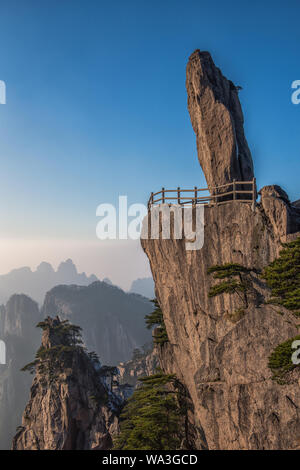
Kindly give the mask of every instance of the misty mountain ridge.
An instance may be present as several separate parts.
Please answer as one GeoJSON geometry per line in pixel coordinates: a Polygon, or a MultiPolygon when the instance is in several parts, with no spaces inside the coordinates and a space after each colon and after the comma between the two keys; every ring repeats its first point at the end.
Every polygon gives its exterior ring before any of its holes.
{"type": "Polygon", "coordinates": [[[94,274],[87,276],[85,272],[79,274],[76,267],[71,258],[60,263],[56,271],[49,262],[41,262],[35,271],[28,267],[23,267],[15,269],[6,274],[0,275],[0,304],[5,304],[13,294],[24,294],[30,297],[41,305],[47,292],[55,286],[62,284],[67,285],[74,284],[86,286],[98,280],[94,274]]]}
{"type": "MultiPolygon", "coordinates": [[[[95,273],[88,276],[85,272],[79,273],[76,266],[71,259],[67,259],[59,264],[56,271],[50,263],[44,261],[39,264],[35,271],[27,266],[14,269],[7,273],[0,275],[0,305],[6,303],[13,294],[24,294],[39,303],[40,307],[43,304],[46,293],[54,287],[58,285],[72,285],[87,286],[99,280],[95,273]]],[[[132,282],[129,292],[139,294],[150,299],[154,298],[154,280],[150,277],[137,279],[132,282]]],[[[111,286],[115,285],[107,276],[102,281],[111,286]]]]}

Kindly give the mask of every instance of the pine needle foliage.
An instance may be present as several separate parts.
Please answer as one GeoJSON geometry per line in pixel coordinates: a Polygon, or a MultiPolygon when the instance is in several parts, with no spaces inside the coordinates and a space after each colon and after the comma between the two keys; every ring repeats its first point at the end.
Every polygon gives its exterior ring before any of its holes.
{"type": "Polygon", "coordinates": [[[212,274],[215,280],[216,279],[224,280],[210,288],[209,297],[214,297],[225,293],[232,294],[237,294],[242,300],[245,308],[249,307],[248,306],[247,292],[251,291],[251,286],[250,282],[248,278],[251,270],[239,264],[229,263],[222,265],[214,265],[208,269],[208,274],[212,274]]]}
{"type": "Polygon", "coordinates": [[[57,344],[51,347],[47,347],[41,346],[38,350],[35,356],[35,360],[25,365],[20,371],[28,371],[32,374],[37,370],[42,374],[54,378],[56,372],[60,370],[62,365],[62,358],[67,362],[72,359],[72,354],[76,351],[84,351],[82,338],[81,335],[81,327],[72,324],[67,320],[62,321],[55,325],[50,325],[46,318],[46,320],[39,323],[36,326],[44,331],[48,329],[55,333],[57,344]]]}
{"type": "Polygon", "coordinates": [[[155,307],[155,308],[152,313],[149,314],[145,316],[145,319],[148,330],[156,326],[157,326],[161,327],[155,332],[153,339],[155,344],[163,344],[169,341],[168,338],[162,311],[158,302],[157,299],[152,300],[152,301],[155,307]]]}
{"type": "Polygon", "coordinates": [[[114,443],[114,449],[129,450],[175,450],[180,448],[181,443],[184,438],[184,428],[183,424],[187,409],[182,399],[175,375],[165,375],[160,371],[154,375],[139,379],[141,385],[136,390],[121,413],[120,428],[120,433],[114,443]]]}
{"type": "Polygon", "coordinates": [[[249,273],[250,271],[251,270],[239,264],[231,263],[227,263],[223,265],[215,265],[209,268],[208,270],[208,274],[214,274],[213,278],[218,279],[223,279],[228,277],[237,276],[241,274],[242,273],[249,273]]]}
{"type": "MultiPolygon", "coordinates": [[[[69,322],[69,320],[64,320],[55,325],[51,326],[52,331],[60,338],[63,343],[67,343],[71,345],[78,346],[79,344],[83,344],[81,333],[82,329],[80,326],[74,325],[69,322]]],[[[44,331],[50,328],[47,319],[38,323],[35,327],[40,328],[44,331]]]]}
{"type": "Polygon", "coordinates": [[[300,340],[300,335],[297,336],[282,343],[277,346],[269,357],[269,361],[268,366],[273,373],[273,380],[280,384],[284,384],[285,382],[284,378],[288,372],[300,366],[292,363],[292,355],[294,351],[292,348],[293,341],[300,340]]]}
{"type": "Polygon", "coordinates": [[[272,298],[267,302],[277,305],[281,305],[289,310],[293,311],[296,316],[300,316],[300,237],[294,241],[283,244],[283,248],[280,253],[278,258],[263,270],[262,276],[266,281],[268,286],[271,290],[272,298]]]}

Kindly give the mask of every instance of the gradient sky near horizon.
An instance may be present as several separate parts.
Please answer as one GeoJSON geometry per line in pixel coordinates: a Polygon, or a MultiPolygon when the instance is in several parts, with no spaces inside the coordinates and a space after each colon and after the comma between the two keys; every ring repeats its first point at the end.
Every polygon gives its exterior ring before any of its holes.
{"type": "Polygon", "coordinates": [[[118,195],[128,195],[129,203],[146,202],[150,192],[162,187],[202,187],[205,183],[197,158],[195,140],[188,113],[185,86],[185,68],[189,55],[197,48],[210,51],[216,63],[227,77],[243,87],[240,96],[245,116],[245,130],[253,156],[258,185],[279,184],[288,192],[292,200],[300,198],[299,178],[300,170],[299,132],[300,107],[291,103],[291,83],[300,79],[300,30],[299,25],[300,5],[298,1],[192,1],[120,1],[106,2],[99,0],[0,0],[0,79],[7,83],[7,105],[0,105],[0,159],[1,165],[0,204],[0,274],[25,264],[34,267],[44,260],[56,265],[63,259],[71,257],[80,269],[101,277],[109,276],[115,282],[127,288],[133,278],[149,275],[147,262],[137,243],[132,242],[125,248],[124,242],[102,242],[96,239],[96,207],[101,203],[117,203],[118,195]]]}

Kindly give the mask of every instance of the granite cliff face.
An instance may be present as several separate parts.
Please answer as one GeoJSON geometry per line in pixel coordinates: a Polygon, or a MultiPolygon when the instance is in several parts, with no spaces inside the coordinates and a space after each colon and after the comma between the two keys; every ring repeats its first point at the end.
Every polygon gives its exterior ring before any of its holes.
{"type": "MultiPolygon", "coordinates": [[[[149,259],[156,288],[156,294],[162,309],[169,341],[158,348],[161,366],[165,372],[174,373],[187,388],[193,403],[195,424],[198,430],[197,447],[207,449],[294,449],[300,447],[300,377],[298,368],[289,384],[279,385],[271,379],[272,374],[268,367],[268,358],[272,350],[280,343],[299,334],[299,320],[290,311],[263,303],[269,296],[269,291],[256,273],[278,256],[282,243],[300,235],[300,212],[296,205],[290,203],[288,197],[279,186],[269,186],[261,189],[261,202],[253,209],[250,204],[231,200],[223,205],[205,206],[204,246],[201,250],[189,251],[185,250],[185,240],[142,240],[142,245],[149,259]],[[236,263],[248,268],[251,288],[245,305],[237,295],[225,294],[210,298],[209,291],[215,281],[208,271],[211,266],[236,263]]],[[[213,187],[237,179],[250,180],[253,176],[252,160],[243,131],[243,118],[236,90],[214,65],[209,54],[196,51],[190,58],[187,68],[187,84],[189,111],[197,138],[198,156],[209,186],[213,187]]]]}
{"type": "Polygon", "coordinates": [[[58,317],[54,319],[48,317],[42,324],[43,333],[41,346],[35,366],[36,374],[31,389],[31,396],[23,415],[22,423],[14,439],[12,449],[17,450],[78,450],[92,449],[101,450],[112,448],[112,435],[118,431],[118,413],[122,403],[119,397],[113,393],[107,382],[107,368],[103,368],[97,359],[87,354],[83,348],[73,340],[76,335],[69,323],[61,322],[58,317]]]}
{"type": "Polygon", "coordinates": [[[24,295],[13,295],[9,300],[6,305],[1,308],[0,317],[0,339],[3,340],[6,346],[6,364],[0,364],[0,449],[9,449],[11,446],[11,442],[17,426],[20,422],[23,411],[29,395],[29,391],[31,383],[31,377],[20,371],[21,367],[32,358],[38,346],[40,339],[40,335],[35,326],[40,320],[40,313],[37,304],[28,297],[24,295]]]}

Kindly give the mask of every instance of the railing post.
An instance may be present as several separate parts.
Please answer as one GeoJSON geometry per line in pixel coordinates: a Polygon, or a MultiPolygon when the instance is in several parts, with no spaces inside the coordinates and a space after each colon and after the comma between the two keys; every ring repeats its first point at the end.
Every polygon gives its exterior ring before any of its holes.
{"type": "Polygon", "coordinates": [[[194,189],[194,199],[196,205],[197,203],[197,186],[195,186],[194,189]]]}
{"type": "Polygon", "coordinates": [[[165,201],[165,189],[166,188],[162,187],[162,202],[164,205],[165,201]]]}
{"type": "Polygon", "coordinates": [[[178,187],[177,190],[177,194],[178,204],[180,205],[181,204],[180,199],[180,187],[178,187]]]}
{"type": "Polygon", "coordinates": [[[253,186],[252,191],[253,198],[252,201],[252,208],[253,212],[255,210],[256,200],[256,179],[254,176],[252,183],[253,186]]]}
{"type": "Polygon", "coordinates": [[[236,200],[236,179],[234,179],[233,182],[233,200],[236,200]]]}

